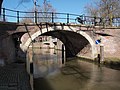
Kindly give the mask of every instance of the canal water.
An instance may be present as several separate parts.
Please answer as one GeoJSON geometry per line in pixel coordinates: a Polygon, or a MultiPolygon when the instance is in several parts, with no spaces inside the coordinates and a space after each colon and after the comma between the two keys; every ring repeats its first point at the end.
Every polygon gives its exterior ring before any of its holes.
{"type": "Polygon", "coordinates": [[[34,90],[120,90],[120,71],[104,67],[101,67],[95,64],[81,60],[78,58],[70,59],[70,61],[66,62],[65,65],[62,65],[62,52],[57,50],[51,49],[35,49],[34,52],[34,90]]]}

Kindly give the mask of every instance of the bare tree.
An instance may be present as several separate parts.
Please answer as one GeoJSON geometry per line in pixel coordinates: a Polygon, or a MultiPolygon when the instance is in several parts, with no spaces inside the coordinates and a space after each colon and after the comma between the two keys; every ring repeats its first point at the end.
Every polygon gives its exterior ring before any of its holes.
{"type": "Polygon", "coordinates": [[[19,0],[18,3],[18,5],[14,8],[16,9],[21,5],[25,6],[23,4],[23,3],[27,3],[31,1],[32,0],[19,0]]]}
{"type": "Polygon", "coordinates": [[[39,18],[39,22],[50,22],[52,18],[52,13],[50,12],[54,12],[55,14],[56,11],[50,3],[46,0],[44,0],[43,5],[38,11],[42,13],[38,13],[40,14],[37,16],[42,17],[44,18],[39,18]]]}
{"type": "Polygon", "coordinates": [[[88,5],[85,7],[89,15],[95,16],[99,16],[103,18],[104,20],[105,18],[105,23],[106,21],[108,25],[112,26],[113,18],[115,17],[119,17],[120,15],[120,0],[99,0],[99,2],[95,3],[97,5],[92,6],[94,5],[89,6],[91,5],[88,5]]]}
{"type": "Polygon", "coordinates": [[[87,4],[85,7],[85,8],[87,12],[87,14],[88,14],[93,17],[98,16],[98,9],[96,8],[91,4],[87,4]]]}
{"type": "Polygon", "coordinates": [[[37,22],[50,22],[52,19],[52,13],[50,12],[54,12],[55,14],[56,11],[50,3],[51,2],[49,2],[45,0],[44,1],[42,6],[38,5],[36,5],[36,8],[28,11],[34,12],[32,13],[28,13],[24,16],[27,17],[31,17],[31,18],[26,18],[21,20],[22,23],[24,21],[25,22],[29,20],[27,19],[31,19],[29,21],[34,22],[34,19],[36,19],[32,17],[36,17],[35,16],[35,12],[36,10],[36,14],[37,22]]]}
{"type": "MultiPolygon", "coordinates": [[[[17,7],[21,4],[25,2],[28,2],[32,0],[19,0],[19,3],[17,7]]],[[[0,0],[0,14],[1,16],[1,11],[3,0],[0,0]]]]}
{"type": "Polygon", "coordinates": [[[119,8],[120,10],[119,6],[120,8],[120,4],[119,0],[101,0],[99,4],[99,12],[100,16],[108,20],[108,25],[112,26],[112,23],[113,17],[118,17],[119,15],[119,8]]]}

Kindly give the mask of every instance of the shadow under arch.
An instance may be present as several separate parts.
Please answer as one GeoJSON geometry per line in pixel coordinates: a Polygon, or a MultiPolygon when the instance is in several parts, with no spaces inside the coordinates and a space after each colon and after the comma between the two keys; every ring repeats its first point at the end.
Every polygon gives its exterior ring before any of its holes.
{"type": "Polygon", "coordinates": [[[20,45],[21,43],[20,38],[27,32],[25,31],[21,32],[15,32],[11,33],[12,38],[13,40],[15,51],[15,56],[21,58],[25,58],[26,57],[26,53],[22,51],[22,48],[21,50],[20,45]]]}
{"type": "Polygon", "coordinates": [[[52,36],[59,39],[61,41],[63,41],[61,42],[65,45],[66,53],[66,57],[74,57],[88,44],[89,44],[88,40],[85,39],[87,38],[85,38],[81,35],[77,33],[72,31],[60,30],[56,30],[54,31],[50,31],[40,35],[41,36],[45,36],[43,35],[48,36],[52,36]]]}
{"type": "Polygon", "coordinates": [[[41,33],[40,31],[35,32],[32,36],[31,34],[31,40],[29,37],[27,40],[24,44],[21,44],[21,49],[22,47],[23,51],[27,50],[27,49],[31,42],[32,39],[33,41],[36,37],[41,36],[46,36],[44,35],[48,36],[52,36],[59,39],[61,41],[62,41],[65,46],[66,50],[66,56],[69,57],[75,57],[86,45],[90,44],[92,49],[91,57],[94,59],[96,56],[96,51],[97,53],[96,48],[96,47],[94,42],[90,36],[86,33],[84,31],[80,31],[76,33],[75,31],[71,31],[71,30],[72,29],[68,30],[54,29],[56,30],[52,29],[54,28],[48,27],[50,28],[46,28],[41,31],[45,31],[41,33]]]}

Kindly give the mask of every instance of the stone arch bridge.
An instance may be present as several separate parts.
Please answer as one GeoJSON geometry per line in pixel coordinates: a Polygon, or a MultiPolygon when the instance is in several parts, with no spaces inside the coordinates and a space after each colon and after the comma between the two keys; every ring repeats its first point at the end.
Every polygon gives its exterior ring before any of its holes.
{"type": "Polygon", "coordinates": [[[90,57],[95,58],[99,52],[99,44],[96,45],[95,42],[96,40],[101,39],[101,43],[104,44],[105,50],[105,55],[109,57],[114,56],[120,57],[120,49],[119,51],[120,45],[120,40],[119,33],[120,35],[119,22],[119,17],[114,17],[112,21],[112,25],[109,29],[109,23],[110,21],[106,19],[102,19],[101,17],[93,17],[89,16],[72,14],[66,13],[40,12],[29,12],[30,13],[35,14],[35,17],[31,16],[29,17],[23,16],[28,12],[11,10],[10,9],[2,8],[1,19],[3,21],[0,21],[0,31],[1,29],[0,36],[0,42],[1,40],[0,47],[0,53],[5,54],[4,57],[8,56],[8,58],[15,55],[11,51],[13,52],[15,48],[19,48],[17,46],[20,44],[21,49],[25,52],[32,41],[36,38],[40,36],[44,36],[44,35],[48,36],[52,36],[57,38],[62,41],[65,46],[67,54],[66,52],[66,56],[68,57],[72,57],[75,56],[79,53],[81,55],[82,55],[89,51],[90,57]],[[20,24],[25,22],[20,21],[29,18],[32,23],[28,22],[26,22],[30,24],[20,24]],[[37,16],[37,13],[41,15],[42,14],[43,15],[45,14],[49,17],[41,16],[37,16]],[[49,23],[39,23],[41,22],[47,22],[49,23]],[[13,20],[14,23],[11,23],[11,20],[13,20]],[[6,22],[6,17],[7,19],[8,22],[6,22]],[[61,23],[56,23],[58,22],[63,22],[61,23]],[[9,48],[11,47],[13,47],[14,48],[9,48]],[[14,14],[11,13],[15,12],[14,13],[14,14]],[[118,28],[113,28],[116,27],[118,28]],[[7,51],[9,52],[5,52],[6,51],[7,51]],[[10,19],[10,23],[9,21],[10,19]]]}
{"type": "MultiPolygon", "coordinates": [[[[120,51],[119,52],[120,43],[120,39],[119,35],[120,33],[120,29],[118,28],[103,28],[99,26],[88,26],[79,24],[69,23],[68,24],[62,23],[46,23],[32,24],[34,23],[28,24],[24,24],[8,23],[4,22],[6,23],[1,22],[0,24],[1,26],[0,30],[1,30],[1,34],[0,37],[1,41],[0,48],[3,54],[4,51],[6,55],[8,58],[15,55],[13,54],[14,50],[12,47],[16,46],[10,42],[13,40],[7,37],[11,37],[14,38],[18,43],[16,44],[19,44],[21,49],[25,52],[28,48],[32,41],[36,38],[40,36],[51,36],[59,39],[65,45],[66,51],[66,56],[69,57],[73,57],[77,55],[84,56],[84,54],[89,57],[93,59],[96,58],[98,53],[99,53],[99,48],[100,44],[96,44],[95,41],[99,39],[103,40],[101,42],[103,45],[104,43],[104,52],[106,57],[119,57],[120,51]],[[6,34],[4,33],[4,35],[2,34],[5,30],[6,34]],[[12,54],[11,52],[12,50],[12,54]],[[86,53],[87,52],[89,53],[86,53]]],[[[13,43],[15,43],[14,41],[13,43]]]]}
{"type": "Polygon", "coordinates": [[[34,24],[36,25],[30,24],[26,24],[22,25],[17,28],[17,31],[21,31],[24,30],[28,33],[25,33],[21,38],[21,42],[20,46],[23,51],[26,51],[29,46],[34,39],[40,36],[51,36],[59,39],[65,46],[66,52],[66,56],[68,57],[72,57],[76,56],[79,52],[85,50],[83,49],[89,48],[89,51],[90,55],[88,55],[92,58],[95,58],[97,55],[97,48],[95,43],[95,40],[99,39],[98,38],[98,32],[100,31],[96,32],[96,31],[100,29],[100,27],[88,26],[81,25],[77,24],[72,24],[56,23],[42,23],[38,24],[34,24]]]}

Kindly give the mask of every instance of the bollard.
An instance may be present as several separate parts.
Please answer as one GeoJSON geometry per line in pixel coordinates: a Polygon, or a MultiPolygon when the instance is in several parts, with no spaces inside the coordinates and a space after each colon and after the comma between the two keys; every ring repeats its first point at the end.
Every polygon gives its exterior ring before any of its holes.
{"type": "Polygon", "coordinates": [[[34,89],[33,86],[34,88],[33,83],[33,77],[34,79],[33,74],[34,70],[33,65],[33,54],[34,56],[33,51],[31,55],[30,53],[30,64],[29,62],[30,66],[30,81],[31,89],[33,90],[34,89]]]}
{"type": "Polygon", "coordinates": [[[100,46],[100,62],[102,63],[104,60],[104,47],[102,43],[100,46]]]}
{"type": "Polygon", "coordinates": [[[99,65],[100,63],[100,54],[98,54],[97,59],[99,65]]]}
{"type": "Polygon", "coordinates": [[[66,57],[65,54],[65,47],[63,43],[62,46],[62,64],[65,64],[66,57]]]}
{"type": "Polygon", "coordinates": [[[26,58],[26,69],[28,74],[30,74],[30,65],[29,62],[30,64],[29,59],[29,51],[27,51],[26,58]]]}
{"type": "Polygon", "coordinates": [[[34,73],[33,68],[33,53],[32,53],[29,51],[27,51],[26,66],[26,68],[28,73],[30,77],[30,81],[31,89],[33,90],[33,71],[34,73]]]}

